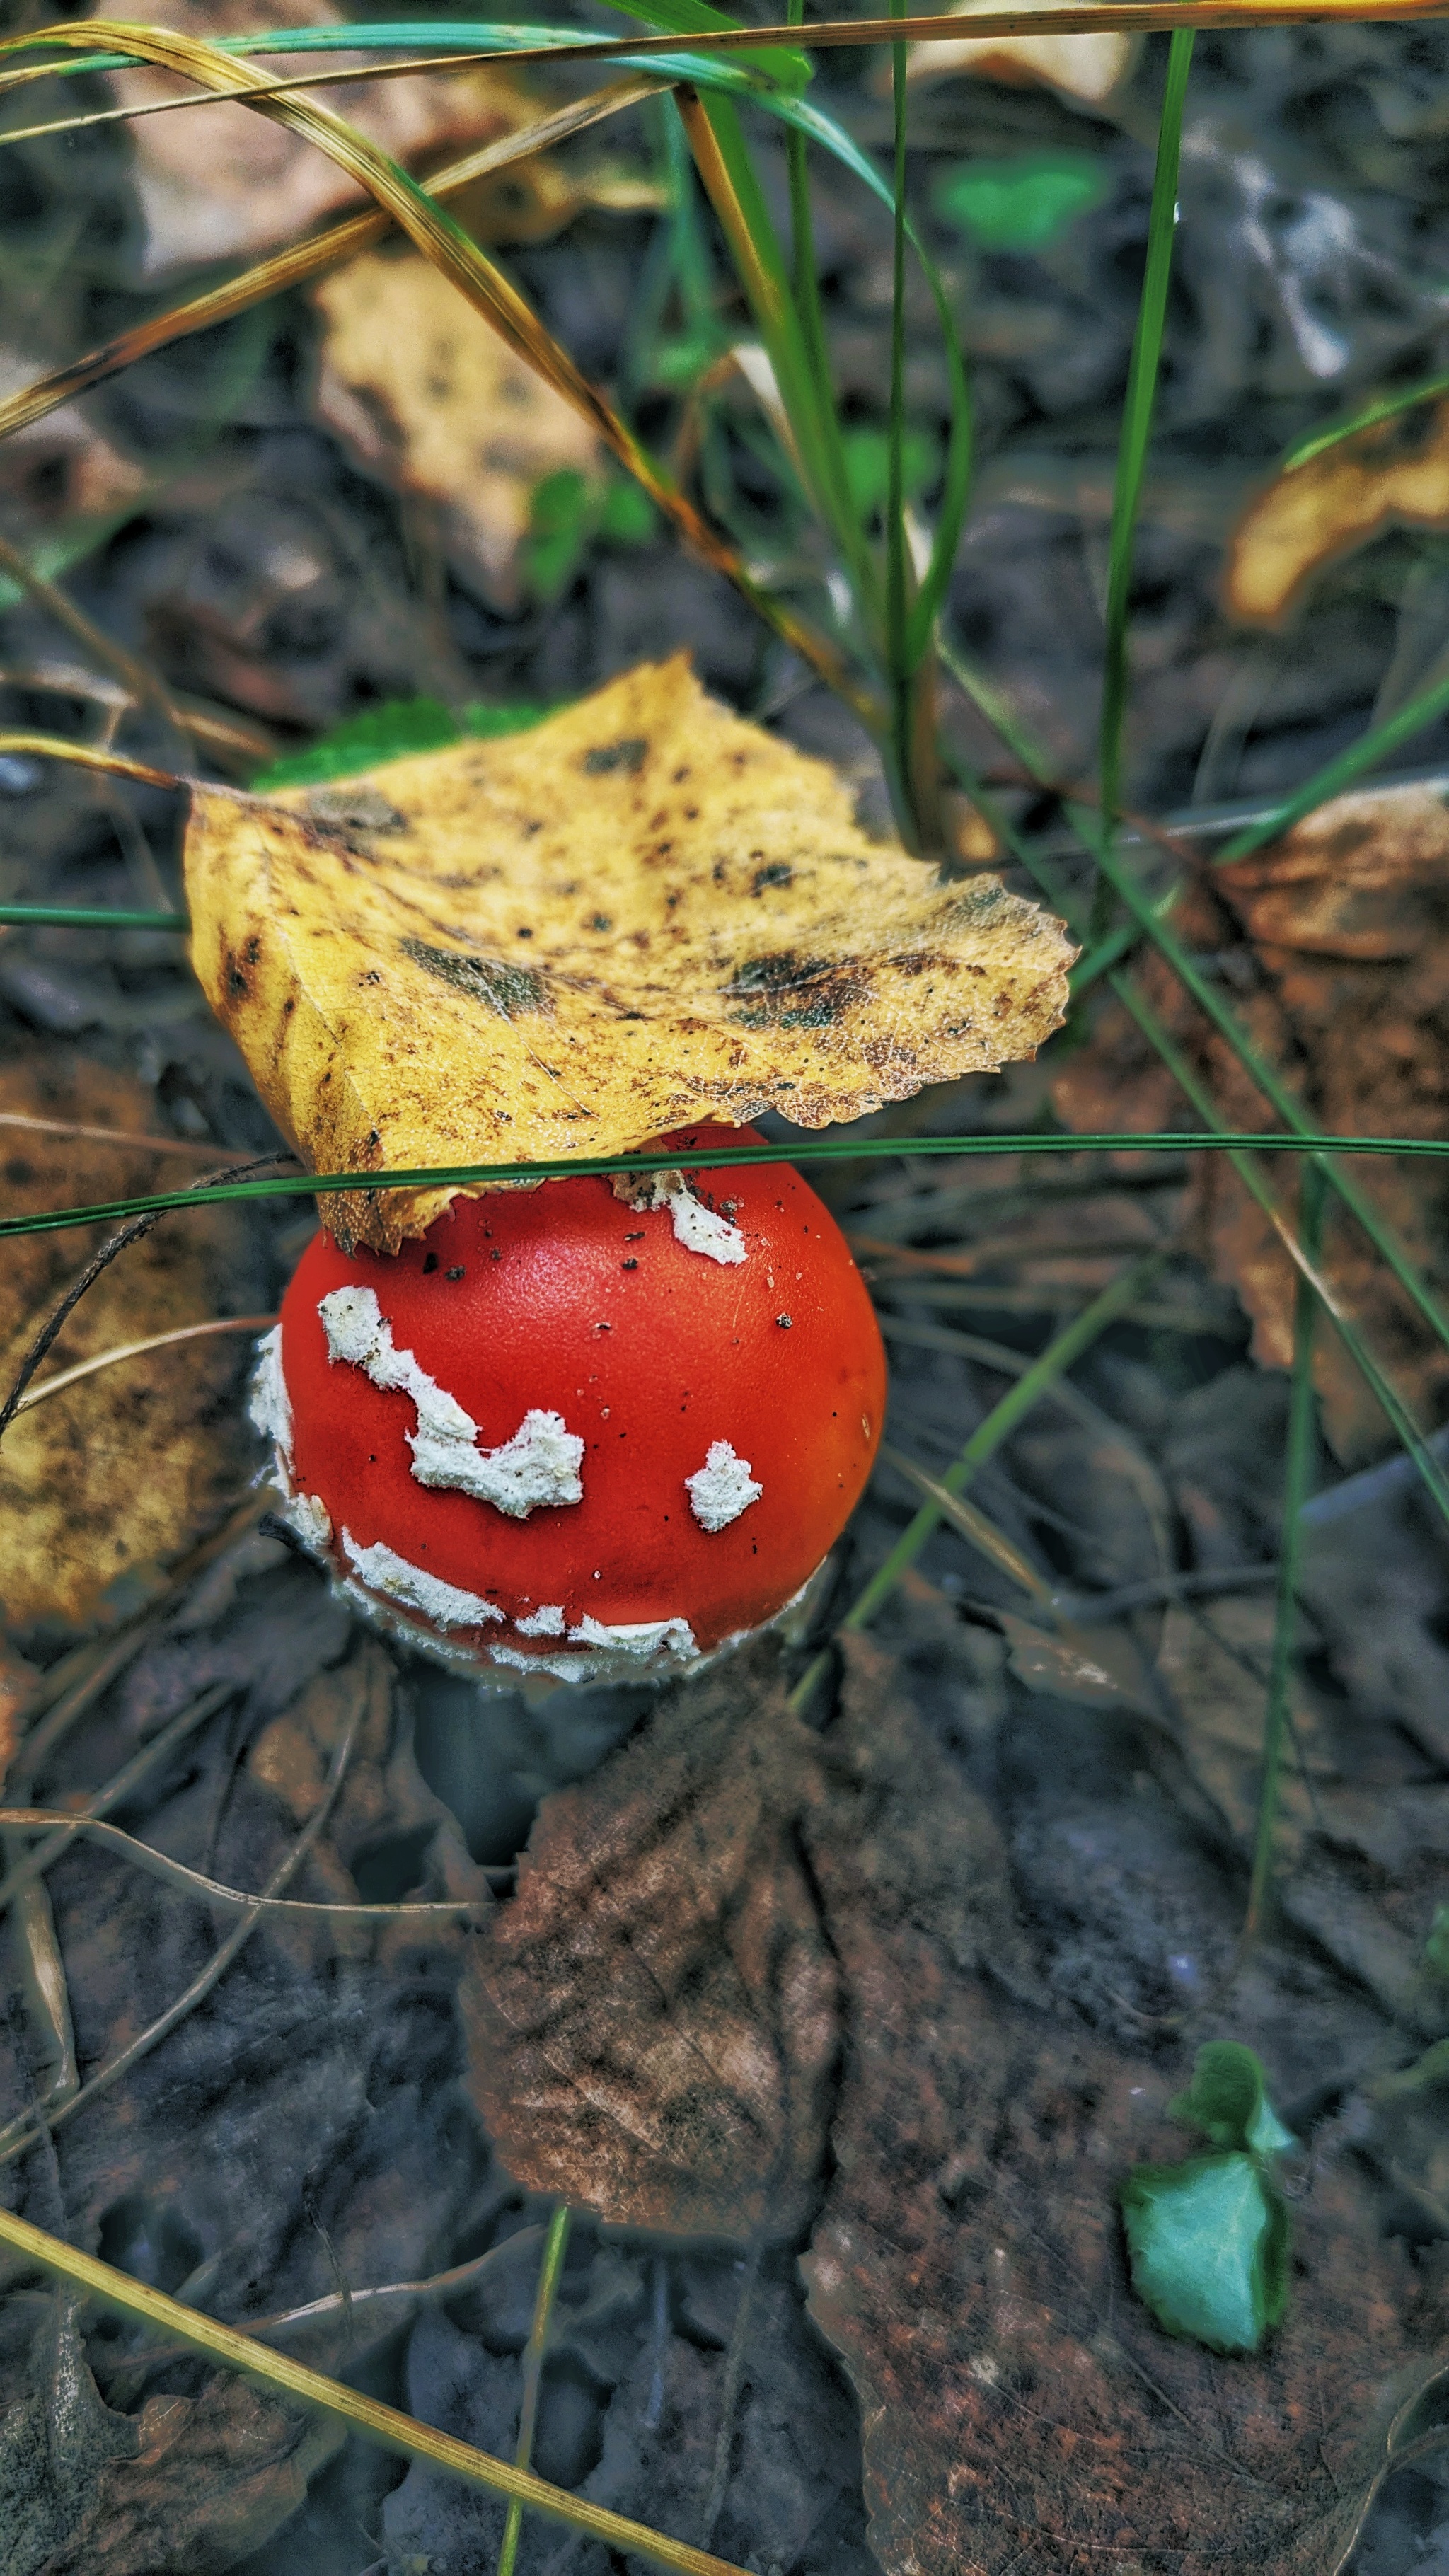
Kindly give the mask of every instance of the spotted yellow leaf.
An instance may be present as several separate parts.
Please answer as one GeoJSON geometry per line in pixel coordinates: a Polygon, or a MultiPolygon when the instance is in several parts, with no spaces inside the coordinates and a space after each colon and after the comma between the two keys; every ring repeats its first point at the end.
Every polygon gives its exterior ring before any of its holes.
{"type": "MultiPolygon", "coordinates": [[[[1072,953],[1061,925],[987,876],[956,882],[860,830],[837,774],[711,701],[682,657],[638,669],[524,734],[389,762],[358,780],[261,799],[210,786],[196,790],[185,858],[196,971],[276,1118],[313,1169],[358,1170],[628,1153],[667,1129],[703,1118],[739,1125],[769,1107],[810,1128],[856,1117],[932,1084],[1030,1055],[1063,1018],[1072,953]]],[[[428,1226],[451,1190],[331,1195],[322,1212],[341,1239],[388,1251],[428,1226]]]]}

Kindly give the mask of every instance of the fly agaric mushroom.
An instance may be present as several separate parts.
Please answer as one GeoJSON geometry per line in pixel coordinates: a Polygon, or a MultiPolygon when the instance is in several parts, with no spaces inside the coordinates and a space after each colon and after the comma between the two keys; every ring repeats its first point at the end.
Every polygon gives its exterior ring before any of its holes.
{"type": "MultiPolygon", "coordinates": [[[[252,1418],[273,1440],[291,1526],[349,1596],[393,1633],[455,1663],[589,1683],[685,1671],[779,1615],[821,1563],[864,1487],[882,1431],[886,1365],[873,1309],[843,1237],[819,1199],[788,1165],[577,1179],[459,1199],[395,1255],[343,1250],[323,1232],[306,1249],[260,1358],[252,1418]]],[[[697,1155],[718,1129],[668,1136],[658,1150],[697,1155]]]]}

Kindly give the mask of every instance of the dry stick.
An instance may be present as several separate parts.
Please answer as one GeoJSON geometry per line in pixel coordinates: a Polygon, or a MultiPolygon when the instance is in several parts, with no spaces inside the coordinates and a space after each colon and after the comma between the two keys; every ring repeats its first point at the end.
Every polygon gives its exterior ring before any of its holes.
{"type": "MultiPolygon", "coordinates": [[[[127,1148],[136,1148],[162,1155],[177,1155],[193,1159],[205,1159],[216,1166],[220,1149],[210,1140],[194,1140],[105,1127],[81,1122],[45,1119],[18,1112],[0,1110],[0,1126],[70,1140],[101,1143],[127,1148]]],[[[241,1164],[250,1159],[243,1150],[222,1158],[227,1164],[241,1164]]]]}
{"type": "MultiPolygon", "coordinates": [[[[35,2143],[39,2125],[50,2132],[109,2089],[157,2046],[210,1992],[263,1919],[262,1908],[255,1902],[184,1993],[52,2114],[36,2108],[20,2116],[29,2134],[11,2139],[11,2132],[22,2123],[12,2123],[0,2152],[0,2166],[13,2161],[35,2143]]],[[[342,1786],[357,1736],[368,1710],[376,1667],[365,1689],[360,1692],[333,1759],[321,1801],[261,1893],[265,1897],[278,1896],[298,1868],[329,1817],[342,1786]]]]}
{"type": "MultiPolygon", "coordinates": [[[[274,2337],[301,2328],[324,2324],[348,2307],[354,2312],[437,2303],[473,2286],[517,2252],[537,2245],[546,2234],[542,2225],[523,2228],[471,2260],[419,2281],[384,2284],[343,2293],[334,2292],[295,2309],[244,2321],[239,2330],[259,2339],[274,2337]]],[[[122,2368],[129,2372],[149,2371],[188,2357],[188,2347],[175,2343],[126,2355],[122,2368]]]]}
{"type": "MultiPolygon", "coordinates": [[[[0,1411],[0,1439],[18,1413],[32,1377],[82,1297],[125,1248],[148,1234],[158,1220],[154,1213],[138,1217],[101,1245],[66,1291],[21,1362],[19,1373],[0,1411]]],[[[262,1156],[244,1166],[224,1165],[199,1178],[190,1188],[202,1194],[210,1187],[273,1168],[279,1163],[296,1159],[289,1149],[262,1156]]]]}
{"type": "MultiPolygon", "coordinates": [[[[529,2338],[524,2357],[522,2402],[515,2455],[516,2468],[523,2471],[530,2469],[553,2307],[564,2263],[571,2220],[569,2205],[562,2201],[555,2204],[549,2223],[538,2281],[529,2338]]],[[[513,2576],[522,2524],[523,2505],[516,2496],[509,2503],[497,2567],[497,2576],[513,2576]]]]}
{"type": "MultiPolygon", "coordinates": [[[[376,209],[340,223],[249,268],[225,284],[139,324],[0,404],[0,438],[27,426],[84,391],[172,341],[232,317],[357,255],[394,229],[394,217],[387,209],[376,209]]],[[[452,163],[426,180],[427,194],[441,199],[657,93],[665,83],[637,75],[599,91],[541,121],[452,163]]]]}
{"type": "Polygon", "coordinates": [[[608,2549],[645,2558],[681,2576],[748,2576],[744,2570],[554,2486],[270,2349],[246,2334],[220,2324],[0,2208],[0,2240],[48,2271],[74,2282],[107,2307],[175,2333],[188,2347],[227,2368],[245,2373],[269,2389],[318,2408],[383,2447],[441,2469],[485,2491],[510,2497],[571,2527],[608,2549]]]}
{"type": "Polygon", "coordinates": [[[763,2236],[757,2233],[749,2248],[727,2349],[720,2417],[711,2481],[702,2516],[702,2543],[709,2546],[723,2506],[729,2479],[734,2429],[744,2372],[750,2319],[763,2251],[763,2236]]]}
{"type": "Polygon", "coordinates": [[[132,696],[150,706],[171,729],[192,740],[191,724],[183,709],[148,666],[110,638],[51,581],[34,569],[20,550],[0,534],[0,570],[10,577],[78,643],[121,681],[132,696]]]}
{"type": "MultiPolygon", "coordinates": [[[[383,1901],[320,1901],[256,1895],[217,1881],[102,1820],[99,1812],[16,1805],[0,1808],[0,1831],[47,1829],[57,1849],[72,1838],[92,1839],[161,1881],[210,1902],[245,1911],[254,1908],[298,1920],[322,1916],[352,1922],[483,1917],[490,1908],[475,1898],[383,1901]]],[[[511,1879],[515,1864],[477,1865],[487,1879],[511,1879]]]]}
{"type": "Polygon", "coordinates": [[[120,755],[99,746],[35,731],[8,729],[0,733],[0,754],[62,758],[79,766],[171,790],[187,783],[173,772],[120,755]]]}
{"type": "MultiPolygon", "coordinates": [[[[125,1801],[148,1774],[166,1760],[172,1751],[237,1693],[239,1685],[233,1681],[219,1681],[208,1685],[77,1811],[55,1811],[50,1819],[53,1829],[0,1880],[0,1913],[21,1890],[38,1879],[60,1854],[77,1828],[100,1822],[113,1807],[125,1801]]],[[[28,1815],[33,1823],[48,1812],[17,1808],[4,1811],[6,1832],[20,1830],[19,1819],[28,1815]]]]}
{"type": "MultiPolygon", "coordinates": [[[[36,663],[0,665],[0,683],[20,689],[74,698],[124,714],[141,702],[130,690],[76,665],[42,660],[36,663]]],[[[188,732],[195,740],[244,755],[249,762],[257,763],[276,755],[275,736],[204,711],[189,699],[178,697],[176,702],[186,713],[188,732]]]]}
{"type": "Polygon", "coordinates": [[[45,1380],[21,1395],[14,1409],[17,1416],[92,1375],[127,1360],[165,1348],[204,1338],[236,1332],[256,1332],[272,1326],[279,1320],[275,1313],[237,1317],[212,1318],[104,1350],[45,1380]]]}

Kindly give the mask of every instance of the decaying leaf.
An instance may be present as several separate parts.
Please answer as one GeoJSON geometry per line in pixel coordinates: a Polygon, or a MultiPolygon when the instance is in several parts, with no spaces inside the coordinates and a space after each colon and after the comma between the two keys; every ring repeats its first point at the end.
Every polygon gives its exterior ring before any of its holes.
{"type": "MultiPolygon", "coordinates": [[[[106,1369],[13,1421],[0,1445],[0,1587],[7,1624],[19,1635],[38,1622],[76,1623],[94,1616],[102,1593],[119,1607],[126,1580],[154,1561],[170,1562],[237,1502],[255,1462],[232,1396],[246,1347],[242,1337],[217,1336],[106,1369]]],[[[43,1376],[101,1351],[210,1316],[248,1311],[240,1231],[228,1210],[200,1208],[168,1220],[121,1256],[81,1302],[42,1368],[43,1376]]],[[[119,1147],[7,1127],[0,1148],[7,1212],[107,1199],[157,1187],[175,1168],[133,1144],[119,1147]]],[[[123,1077],[57,1050],[39,1065],[0,1070],[0,1107],[31,1115],[145,1133],[153,1108],[148,1092],[123,1077]]],[[[0,1381],[7,1392],[29,1342],[103,1230],[89,1243],[72,1233],[11,1238],[0,1256],[0,1381]]]]}
{"type": "Polygon", "coordinates": [[[499,335],[430,262],[411,252],[363,256],[320,281],[312,292],[326,322],[317,395],[317,410],[365,469],[436,506],[447,551],[499,606],[516,606],[519,592],[517,557],[528,530],[532,491],[548,475],[569,470],[602,487],[604,466],[602,446],[577,411],[507,348],[499,335]]]}
{"type": "MultiPolygon", "coordinates": [[[[1186,892],[1174,918],[1179,937],[1197,954],[1233,960],[1232,1004],[1258,1048],[1292,1087],[1312,1121],[1328,1132],[1441,1135],[1447,1090],[1441,1022],[1449,983],[1449,925],[1443,894],[1449,857],[1449,810],[1430,789],[1410,787],[1342,796],[1300,823],[1272,849],[1200,881],[1186,892]]],[[[1254,1354],[1266,1367],[1290,1363],[1295,1274],[1272,1229],[1219,1155],[1198,1161],[1183,1214],[1206,1261],[1237,1290],[1255,1323],[1254,1354]]],[[[1406,1397],[1433,1420],[1442,1412],[1449,1367],[1443,1347],[1403,1297],[1364,1234],[1331,1208],[1324,1269],[1406,1397]]],[[[1181,1093],[1125,1012],[1113,1005],[1059,1076],[1052,1095],[1065,1123],[1079,1129],[1170,1127],[1182,1122],[1181,1093]]],[[[1441,1291],[1449,1287],[1449,1185],[1434,1166],[1362,1158],[1352,1178],[1441,1291]]],[[[1258,1129],[1267,1115],[1260,1095],[1166,969],[1146,952],[1136,971],[1148,998],[1206,1077],[1225,1123],[1258,1129]]],[[[1383,1419],[1329,1325],[1317,1335],[1316,1366],[1328,1433],[1340,1457],[1351,1462],[1383,1444],[1383,1419]]],[[[1292,1183],[1273,1175],[1286,1215],[1293,1215],[1292,1183]]]]}
{"type": "Polygon", "coordinates": [[[1314,571],[1377,538],[1393,525],[1440,530],[1449,525],[1449,403],[1418,408],[1386,425],[1345,442],[1274,480],[1251,504],[1233,534],[1225,574],[1225,595],[1232,614],[1248,622],[1275,624],[1292,608],[1314,571]]]}
{"type": "Polygon", "coordinates": [[[841,1715],[824,1739],[832,1793],[805,1821],[809,1856],[852,2009],[826,2201],[805,2262],[813,2317],[844,2360],[861,2400],[871,2544],[887,2576],[1004,2576],[1027,2565],[1173,2569],[1178,2576],[1324,2576],[1338,2568],[1385,2455],[1394,2410],[1433,2377],[1446,2323],[1396,2247],[1383,2245],[1359,2170],[1345,2158],[1317,2166],[1294,2212],[1296,2260],[1287,2316],[1260,2356],[1228,2363],[1160,2332],[1129,2293],[1114,2186],[1144,2156],[1180,2152],[1180,2134],[1163,2121],[1170,2087],[1151,2064],[1118,2056],[1086,2029],[1006,1999],[995,1898],[982,1908],[982,1868],[1005,1878],[994,1826],[897,1693],[878,1651],[855,1640],[841,1715]]]}
{"type": "Polygon", "coordinates": [[[716,1674],[663,1700],[647,1727],[584,1783],[548,1798],[520,1867],[518,1894],[472,1951],[461,1994],[472,2086],[505,2163],[528,2186],[601,2211],[614,2223],[712,2236],[791,2235],[810,2211],[823,2158],[837,2038],[837,1976],[793,1837],[816,1765],[815,1741],[790,1713],[769,1651],[735,1657],[716,1674]]]}
{"type": "MultiPolygon", "coordinates": [[[[1060,924],[986,877],[955,885],[860,831],[836,773],[710,701],[683,658],[638,669],[524,735],[390,763],[356,786],[351,814],[335,786],[320,813],[296,790],[268,803],[208,787],[195,790],[186,861],[195,966],[210,1001],[241,1047],[267,1104],[314,1168],[352,1169],[627,1152],[692,1118],[741,1124],[769,1105],[810,1127],[853,1117],[935,1082],[1031,1053],[1062,1017],[1071,952],[1060,924]]],[[[329,1197],[325,1217],[339,1234],[387,1251],[429,1224],[448,1191],[329,1197]]]]}
{"type": "MultiPolygon", "coordinates": [[[[912,47],[908,63],[908,78],[917,83],[965,73],[1019,86],[1046,85],[1099,107],[1127,76],[1137,49],[1137,39],[1115,30],[1095,34],[971,38],[912,47]]],[[[948,14],[968,20],[975,10],[991,6],[993,0],[967,0],[948,14]]],[[[1026,9],[1049,6],[1049,0],[1026,0],[1026,9]]]]}
{"type": "MultiPolygon", "coordinates": [[[[143,118],[130,127],[134,176],[144,230],[139,265],[153,282],[202,261],[261,255],[303,234],[324,217],[366,203],[365,194],[335,164],[295,134],[239,105],[223,103],[143,118]]],[[[432,166],[449,151],[504,135],[530,122],[540,111],[522,82],[500,65],[480,65],[474,72],[358,82],[316,95],[407,166],[432,166]]],[[[148,11],[148,22],[205,40],[283,27],[336,26],[344,14],[321,0],[171,0],[148,11]]],[[[136,67],[105,76],[119,103],[133,107],[195,92],[165,72],[136,67]]],[[[128,9],[117,0],[96,15],[125,19],[128,9]]],[[[331,54],[328,70],[366,58],[331,54]]]]}
{"type": "Polygon", "coordinates": [[[1131,2295],[1117,2193],[1132,2168],[1183,2152],[1172,2101],[1187,2065],[1118,2049],[1052,2007],[1019,1924],[998,1825],[903,1696],[887,1657],[857,1637],[848,1641],[842,1708],[818,1737],[788,1716],[766,1647],[667,1697],[589,1782],[544,1801],[519,1889],[472,1945],[463,1987],[473,2090],[517,2180],[592,2208],[609,2223],[689,2233],[789,2229],[824,2191],[804,2268],[813,2318],[841,2358],[861,2401],[870,2542],[885,2576],[1018,2576],[1023,2565],[1170,2567],[1188,2576],[1325,2576],[1338,2568],[1387,2453],[1395,2411],[1434,2380],[1448,2324],[1433,2286],[1380,2231],[1380,2209],[1357,2157],[1319,2153],[1294,2182],[1295,2257],[1286,2316],[1256,2356],[1231,2363],[1165,2334],[1131,2295]]]}
{"type": "Polygon", "coordinates": [[[138,2447],[104,2462],[80,2519],[34,2570],[34,2576],[207,2576],[264,2547],[304,2499],[310,2479],[341,2446],[344,2429],[331,2418],[295,2408],[237,2378],[215,2374],[196,2396],[163,2395],[149,2398],[137,2419],[112,2417],[138,2447]]]}

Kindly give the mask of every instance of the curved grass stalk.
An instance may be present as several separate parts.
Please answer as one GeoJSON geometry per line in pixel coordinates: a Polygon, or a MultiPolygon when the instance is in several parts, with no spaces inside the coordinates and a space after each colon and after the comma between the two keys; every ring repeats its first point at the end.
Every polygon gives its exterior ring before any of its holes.
{"type": "MultiPolygon", "coordinates": [[[[392,158],[327,109],[304,98],[269,95],[264,78],[256,74],[253,88],[240,103],[297,133],[322,151],[391,213],[418,249],[454,283],[510,348],[580,414],[704,562],[730,580],[783,638],[868,720],[873,712],[839,651],[757,583],[735,547],[719,536],[547,331],[521,295],[454,220],[392,158]]],[[[124,57],[162,67],[210,92],[231,91],[236,62],[214,46],[162,29],[113,22],[107,36],[124,57]]],[[[93,26],[68,24],[46,30],[44,43],[77,52],[95,44],[93,26]]],[[[0,59],[25,45],[27,39],[0,40],[0,59]]]]}
{"type": "Polygon", "coordinates": [[[680,2576],[746,2576],[740,2568],[554,2486],[268,2348],[249,2335],[211,2319],[1,2208],[0,2240],[37,2267],[72,2282],[103,2305],[158,2328],[221,2367],[243,2373],[275,2393],[323,2411],[380,2446],[438,2468],[488,2492],[508,2497],[615,2551],[639,2556],[680,2576]]]}
{"type": "MultiPolygon", "coordinates": [[[[554,2303],[563,2268],[572,2216],[567,2202],[557,2202],[550,2217],[543,2253],[529,2337],[524,2356],[522,2405],[515,2455],[515,2466],[526,2471],[531,2465],[542,2380],[554,2303]]],[[[514,2576],[523,2512],[522,2502],[516,2497],[510,2499],[497,2566],[497,2576],[514,2576]]]]}
{"type": "MultiPolygon", "coordinates": [[[[94,1801],[86,1812],[26,1806],[0,1807],[0,1832],[42,1831],[48,1834],[41,1869],[76,1839],[93,1841],[162,1883],[212,1904],[243,1912],[252,1908],[300,1922],[312,1918],[383,1923],[401,1919],[460,1921],[486,1915],[488,1904],[475,1898],[339,1902],[259,1895],[217,1881],[163,1853],[107,1821],[94,1801]]],[[[162,1758],[173,1742],[169,1734],[155,1737],[145,1750],[152,1760],[162,1758]]],[[[483,1877],[507,1880],[513,1876],[512,1864],[480,1865],[483,1877]]],[[[118,1783],[112,1783],[111,1804],[122,1794],[118,1783]]],[[[0,1905],[9,1900],[7,1890],[0,1887],[0,1905]]],[[[224,1698],[230,1686],[215,1686],[224,1698]]]]}
{"type": "MultiPolygon", "coordinates": [[[[1110,844],[1116,833],[1128,674],[1127,651],[1128,614],[1135,539],[1157,392],[1175,228],[1183,116],[1194,41],[1191,31],[1172,35],[1158,135],[1145,267],[1135,327],[1117,462],[1110,539],[1104,675],[1099,738],[1099,771],[1102,832],[1110,844]]],[[[1096,939],[1105,933],[1111,901],[1107,887],[1100,882],[1090,930],[1096,939]]]]}
{"type": "Polygon", "coordinates": [[[1449,375],[1440,375],[1369,404],[1344,421],[1310,434],[1290,448],[1283,458],[1279,470],[1284,477],[1344,443],[1422,403],[1449,394],[1449,375]]]}
{"type": "MultiPolygon", "coordinates": [[[[55,758],[84,768],[171,790],[185,782],[176,774],[84,742],[40,732],[0,730],[0,756],[39,757],[55,758]]],[[[0,919],[30,919],[55,908],[13,906],[0,909],[0,919]]],[[[169,915],[163,919],[147,918],[144,926],[176,926],[169,915]]]]}
{"type": "MultiPolygon", "coordinates": [[[[708,1146],[709,1169],[745,1168],[786,1158],[795,1164],[912,1156],[1060,1155],[1066,1152],[1204,1152],[1387,1156],[1434,1160],[1449,1159],[1449,1139],[1226,1131],[1213,1127],[1207,1130],[1067,1132],[1044,1134],[1040,1131],[894,1137],[809,1138],[744,1147],[708,1146]]],[[[181,1208],[282,1197],[356,1192],[362,1180],[368,1190],[447,1187],[471,1190],[545,1180],[678,1169],[678,1149],[671,1155],[647,1153],[357,1172],[303,1173],[260,1180],[221,1181],[206,1188],[204,1199],[195,1190],[160,1192],[79,1207],[0,1218],[0,1238],[138,1220],[181,1208]]]]}
{"type": "Polygon", "coordinates": [[[211,1318],[103,1350],[31,1386],[21,1394],[14,1408],[16,1418],[89,1377],[131,1359],[196,1340],[239,1332],[255,1332],[268,1328],[279,1320],[274,1312],[263,1315],[211,1318]]]}

